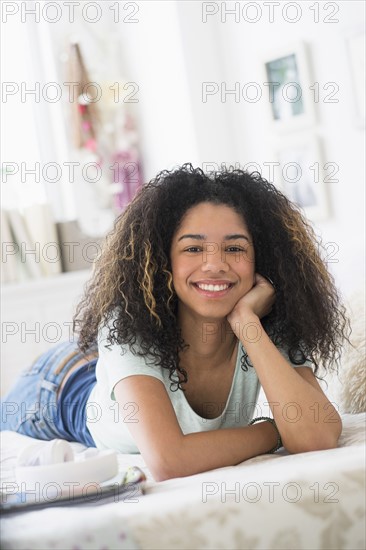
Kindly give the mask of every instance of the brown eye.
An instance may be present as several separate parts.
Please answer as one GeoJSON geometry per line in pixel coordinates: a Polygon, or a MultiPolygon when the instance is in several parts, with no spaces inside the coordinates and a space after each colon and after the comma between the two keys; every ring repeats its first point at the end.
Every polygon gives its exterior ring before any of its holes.
{"type": "Polygon", "coordinates": [[[185,250],[185,251],[194,253],[198,252],[202,252],[202,249],[201,248],[196,246],[191,246],[193,247],[190,247],[186,249],[185,250]]]}
{"type": "Polygon", "coordinates": [[[246,252],[246,250],[240,247],[234,246],[230,246],[225,249],[225,252],[235,252],[233,253],[242,252],[246,252]]]}

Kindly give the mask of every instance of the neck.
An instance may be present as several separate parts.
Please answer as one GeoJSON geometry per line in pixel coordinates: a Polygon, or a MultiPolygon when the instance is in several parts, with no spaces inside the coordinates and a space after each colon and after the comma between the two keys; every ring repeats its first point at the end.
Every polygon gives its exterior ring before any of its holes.
{"type": "Polygon", "coordinates": [[[238,341],[229,324],[226,318],[218,319],[210,319],[191,315],[188,311],[183,314],[178,315],[178,320],[184,341],[189,344],[189,348],[180,354],[181,364],[187,371],[213,372],[224,364],[231,360],[236,348],[238,341]]]}

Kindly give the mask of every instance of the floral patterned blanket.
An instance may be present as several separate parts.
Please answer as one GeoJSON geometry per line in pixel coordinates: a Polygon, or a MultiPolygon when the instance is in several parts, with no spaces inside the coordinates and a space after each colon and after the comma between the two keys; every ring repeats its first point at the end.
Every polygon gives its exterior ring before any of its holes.
{"type": "MultiPolygon", "coordinates": [[[[23,550],[78,549],[182,549],[319,550],[360,550],[366,548],[365,496],[365,444],[366,412],[355,415],[342,415],[343,431],[337,449],[290,455],[283,449],[273,455],[263,455],[246,461],[234,467],[223,468],[188,477],[155,482],[140,455],[119,455],[120,466],[135,465],[143,469],[147,477],[146,492],[132,502],[114,502],[97,506],[57,507],[3,517],[1,528],[2,548],[23,550]]],[[[17,453],[29,442],[13,432],[2,432],[2,482],[12,480],[14,463],[17,453]]],[[[77,443],[74,450],[82,447],[77,443]]]]}

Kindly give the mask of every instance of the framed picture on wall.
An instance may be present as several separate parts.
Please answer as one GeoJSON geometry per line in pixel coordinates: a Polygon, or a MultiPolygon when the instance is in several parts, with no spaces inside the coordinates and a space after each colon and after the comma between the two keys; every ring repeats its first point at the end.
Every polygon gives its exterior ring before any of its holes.
{"type": "Polygon", "coordinates": [[[316,120],[314,100],[314,95],[311,90],[312,83],[307,47],[303,41],[277,49],[263,59],[263,72],[264,83],[268,91],[268,112],[275,128],[281,131],[291,131],[313,125],[316,120]]]}
{"type": "Polygon", "coordinates": [[[281,144],[276,150],[276,159],[277,165],[274,184],[293,202],[299,206],[310,221],[317,222],[328,219],[330,215],[329,194],[329,184],[337,182],[337,166],[333,163],[324,163],[321,145],[318,137],[306,134],[286,140],[281,140],[281,144]]]}
{"type": "Polygon", "coordinates": [[[366,77],[365,70],[365,33],[361,31],[356,31],[348,36],[346,39],[350,74],[350,80],[353,91],[353,112],[356,126],[365,127],[365,105],[366,101],[365,84],[366,77]]]}

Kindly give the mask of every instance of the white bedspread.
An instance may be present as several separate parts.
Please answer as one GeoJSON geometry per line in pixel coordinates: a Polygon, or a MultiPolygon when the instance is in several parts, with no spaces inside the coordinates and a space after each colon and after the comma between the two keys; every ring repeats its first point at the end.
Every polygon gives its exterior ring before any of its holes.
{"type": "MultiPolygon", "coordinates": [[[[153,480],[140,455],[119,455],[120,465],[139,465],[148,476],[146,494],[137,498],[137,502],[120,502],[94,506],[54,507],[44,510],[16,514],[2,519],[2,548],[23,550],[78,549],[205,549],[296,550],[329,549],[362,550],[366,547],[365,534],[365,431],[366,413],[355,415],[342,415],[343,432],[337,449],[292,455],[283,450],[273,455],[264,455],[248,460],[237,466],[218,469],[201,474],[157,483],[153,480]]],[[[10,432],[2,432],[2,481],[14,481],[13,469],[16,457],[20,450],[29,444],[29,438],[10,432]]],[[[72,444],[75,452],[85,448],[78,444],[72,444]]]]}

